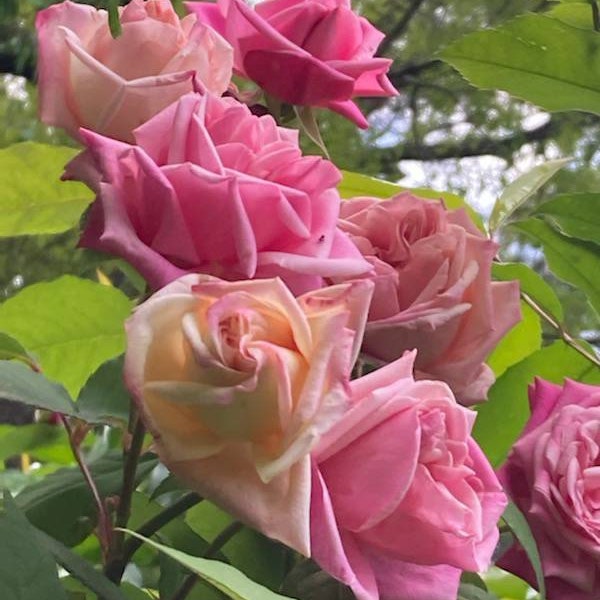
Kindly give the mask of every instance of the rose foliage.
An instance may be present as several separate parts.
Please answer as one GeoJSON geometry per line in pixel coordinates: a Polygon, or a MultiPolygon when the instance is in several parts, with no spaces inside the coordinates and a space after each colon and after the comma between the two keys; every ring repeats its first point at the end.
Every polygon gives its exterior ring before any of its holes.
{"type": "MultiPolygon", "coordinates": [[[[15,453],[34,452],[36,469],[53,473],[19,494],[14,505],[6,494],[0,529],[21,518],[40,553],[40,598],[79,592],[76,578],[102,599],[124,591],[180,600],[209,584],[236,600],[291,598],[302,600],[353,597],[359,600],[490,600],[484,573],[496,562],[555,600],[598,600],[600,587],[600,379],[595,352],[565,330],[554,291],[524,266],[501,264],[503,235],[493,237],[448,195],[398,190],[385,199],[376,195],[382,183],[339,171],[331,159],[303,152],[297,127],[310,130],[313,109],[330,109],[365,129],[370,123],[355,102],[361,97],[394,97],[389,58],[375,55],[384,35],[345,0],[288,0],[188,2],[181,17],[169,0],[135,0],[103,10],[66,0],[38,11],[40,120],[69,134],[78,151],[65,150],[64,184],[90,193],[90,207],[81,217],[80,247],[94,250],[99,283],[71,278],[27,288],[0,307],[0,395],[42,409],[15,453]],[[587,380],[559,385],[538,379],[530,389],[530,416],[521,395],[539,368],[560,383],[566,374],[587,380]],[[125,530],[156,538],[171,558],[135,554],[142,541],[125,530]],[[540,316],[562,341],[540,350],[540,316]],[[57,472],[53,461],[66,459],[48,440],[67,448],[67,468],[57,472]],[[496,474],[487,453],[505,456],[509,457],[496,474]],[[523,513],[519,528],[511,519],[516,506],[523,513]],[[103,573],[84,560],[97,555],[103,573]],[[73,576],[58,578],[55,561],[73,576]],[[353,198],[341,199],[345,186],[354,188],[353,198]],[[562,358],[553,372],[547,356],[562,358]],[[201,576],[201,584],[174,562],[201,576]],[[513,534],[498,529],[502,516],[513,534]]],[[[570,221],[554,204],[552,218],[520,221],[521,231],[552,242],[549,265],[571,281],[555,250],[563,247],[593,305],[597,286],[577,270],[597,252],[588,232],[596,221],[579,214],[570,221]],[[586,242],[575,239],[585,222],[586,242]]],[[[494,232],[539,186],[538,172],[501,198],[491,217],[494,232]]],[[[7,597],[28,600],[26,583],[12,582],[7,597]]],[[[21,543],[15,536],[1,534],[8,545],[21,543]]],[[[0,554],[8,564],[19,551],[0,554]]]]}

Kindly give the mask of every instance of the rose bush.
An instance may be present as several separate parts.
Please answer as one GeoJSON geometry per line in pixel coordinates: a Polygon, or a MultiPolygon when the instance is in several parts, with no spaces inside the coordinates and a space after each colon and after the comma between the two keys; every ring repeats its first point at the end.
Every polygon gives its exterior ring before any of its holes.
{"type": "Polygon", "coordinates": [[[367,121],[351,98],[362,96],[391,96],[397,93],[386,75],[392,61],[373,56],[384,35],[363,18],[353,12],[349,0],[265,0],[252,8],[242,0],[218,0],[217,4],[205,2],[187,2],[186,7],[218,31],[235,47],[234,67],[239,74],[256,82],[269,94],[289,104],[325,107],[341,114],[363,128],[368,126],[367,121]]]}
{"type": "Polygon", "coordinates": [[[520,320],[519,289],[517,282],[491,282],[491,265],[497,246],[476,228],[464,210],[447,211],[442,203],[424,200],[404,192],[384,202],[374,198],[356,198],[342,203],[339,227],[348,234],[374,269],[375,290],[362,350],[372,357],[387,362],[399,357],[405,350],[418,349],[415,367],[418,378],[441,379],[449,384],[460,401],[467,404],[483,400],[494,379],[491,369],[483,362],[505,333],[520,320]]]}
{"type": "Polygon", "coordinates": [[[241,279],[280,276],[297,293],[320,287],[324,277],[343,274],[350,275],[368,271],[370,267],[347,237],[336,228],[340,199],[335,187],[341,175],[331,162],[315,156],[302,156],[296,131],[280,128],[270,116],[253,116],[247,107],[230,98],[217,98],[210,95],[188,94],[135,131],[136,145],[130,145],[87,131],[81,133],[89,151],[72,161],[67,170],[67,176],[85,180],[98,194],[82,239],[82,245],[122,256],[133,264],[156,289],[189,271],[203,272],[227,279],[241,279]]]}
{"type": "MultiPolygon", "coordinates": [[[[529,389],[531,416],[499,474],[509,494],[528,520],[539,549],[549,600],[589,600],[600,597],[600,523],[598,519],[598,507],[600,500],[600,480],[598,476],[600,460],[600,386],[587,385],[567,380],[562,387],[539,379],[529,389]]],[[[499,565],[527,580],[531,585],[536,586],[536,577],[523,549],[517,544],[501,560],[499,565]]]]}
{"type": "Polygon", "coordinates": [[[331,287],[294,298],[280,279],[228,282],[204,275],[188,275],[168,285],[139,307],[127,324],[128,344],[124,374],[129,387],[137,401],[164,463],[191,487],[252,526],[304,553],[309,554],[310,459],[308,454],[323,432],[348,408],[348,378],[359,348],[372,286],[368,281],[331,287]]]}
{"type": "Polygon", "coordinates": [[[486,569],[498,539],[497,522],[506,504],[504,493],[489,463],[470,435],[476,413],[457,404],[448,385],[434,381],[414,381],[412,373],[414,353],[407,353],[404,357],[368,375],[350,382],[352,407],[321,439],[313,453],[313,483],[311,507],[311,538],[313,557],[322,568],[351,587],[358,600],[396,599],[427,600],[455,600],[461,570],[480,571],[486,569]]]}
{"type": "Polygon", "coordinates": [[[122,33],[116,40],[111,36],[106,11],[67,1],[38,12],[36,22],[39,45],[39,60],[40,118],[44,123],[64,128],[77,139],[79,127],[84,127],[114,138],[131,141],[134,129],[184,94],[194,89],[194,77],[201,87],[220,95],[227,89],[231,78],[233,55],[231,46],[210,27],[196,22],[196,17],[189,15],[180,21],[169,0],[134,0],[120,10],[122,33]]]}

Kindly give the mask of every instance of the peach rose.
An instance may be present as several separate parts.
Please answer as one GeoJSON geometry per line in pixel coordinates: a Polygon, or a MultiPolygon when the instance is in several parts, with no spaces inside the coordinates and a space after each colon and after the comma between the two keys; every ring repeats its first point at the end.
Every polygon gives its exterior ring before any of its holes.
{"type": "Polygon", "coordinates": [[[373,198],[357,198],[342,203],[339,228],[347,233],[374,268],[375,289],[369,315],[363,347],[365,353],[377,359],[388,362],[400,357],[404,351],[416,348],[418,352],[415,366],[417,378],[439,379],[448,383],[459,401],[466,404],[484,400],[495,377],[484,361],[499,341],[520,319],[519,290],[517,282],[491,282],[491,265],[497,246],[476,228],[464,210],[447,211],[442,202],[429,201],[404,193],[384,201],[373,198]]]}
{"type": "Polygon", "coordinates": [[[165,464],[202,495],[215,502],[246,523],[306,554],[310,551],[309,507],[310,503],[310,449],[348,407],[348,378],[359,347],[373,284],[367,281],[339,285],[311,292],[296,299],[279,279],[227,282],[206,275],[187,275],[173,282],[141,305],[127,324],[128,342],[125,369],[126,380],[156,441],[156,446],[165,464]]]}
{"type": "Polygon", "coordinates": [[[111,35],[106,11],[68,1],[54,5],[37,13],[36,24],[39,46],[39,60],[40,118],[44,123],[64,128],[77,139],[79,127],[84,127],[111,137],[127,141],[132,141],[132,130],[186,93],[195,90],[195,83],[220,96],[227,88],[232,77],[233,49],[223,38],[208,26],[196,22],[196,17],[189,15],[180,21],[169,0],[133,0],[119,12],[123,33],[115,40],[111,35]]]}

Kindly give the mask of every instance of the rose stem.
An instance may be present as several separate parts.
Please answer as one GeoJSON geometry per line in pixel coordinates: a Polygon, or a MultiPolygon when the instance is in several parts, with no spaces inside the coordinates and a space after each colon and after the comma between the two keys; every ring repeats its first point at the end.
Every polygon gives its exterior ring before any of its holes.
{"type": "MultiPolygon", "coordinates": [[[[217,554],[220,549],[237,533],[242,529],[244,525],[238,521],[234,521],[219,533],[203,554],[203,558],[210,558],[217,554]]],[[[191,573],[185,579],[180,587],[171,598],[171,600],[185,600],[198,580],[198,575],[191,573]]]]}
{"type": "MultiPolygon", "coordinates": [[[[123,452],[124,458],[123,479],[115,520],[115,528],[126,528],[131,510],[132,495],[135,490],[135,479],[137,467],[143,444],[145,432],[145,428],[134,405],[131,403],[128,432],[131,436],[129,444],[125,444],[123,452]]],[[[106,563],[105,576],[115,583],[119,583],[127,564],[123,562],[123,550],[125,535],[123,531],[113,531],[109,558],[106,563]]]]}
{"type": "Polygon", "coordinates": [[[92,494],[98,513],[98,537],[103,555],[106,559],[109,551],[111,539],[111,525],[103,501],[90,471],[82,456],[80,448],[81,441],[77,442],[74,437],[72,429],[66,416],[61,414],[60,418],[66,431],[71,449],[86,482],[92,494]]]}

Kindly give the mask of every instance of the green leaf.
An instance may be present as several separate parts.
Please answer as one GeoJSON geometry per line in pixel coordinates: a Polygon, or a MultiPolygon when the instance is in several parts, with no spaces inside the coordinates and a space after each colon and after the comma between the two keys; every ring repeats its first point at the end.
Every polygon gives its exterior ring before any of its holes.
{"type": "Polygon", "coordinates": [[[14,359],[21,360],[27,363],[32,362],[27,352],[19,342],[7,334],[0,332],[0,360],[10,360],[14,359]]]}
{"type": "MultiPolygon", "coordinates": [[[[54,538],[37,529],[36,534],[37,540],[37,545],[43,548],[54,556],[55,560],[67,571],[84,584],[88,588],[97,594],[103,600],[127,600],[127,596],[124,595],[116,585],[109,580],[100,572],[96,570],[92,564],[70,550],[54,538]]],[[[39,600],[43,597],[49,597],[40,595],[39,600]]]]}
{"type": "Polygon", "coordinates": [[[75,226],[84,210],[93,199],[93,193],[84,185],[78,182],[65,182],[60,180],[64,165],[77,154],[77,149],[29,142],[24,142],[0,150],[0,237],[60,233],[75,226]]]}
{"type": "Polygon", "coordinates": [[[585,293],[590,303],[597,313],[600,314],[600,279],[597,275],[600,268],[600,246],[561,235],[547,223],[535,218],[512,224],[512,227],[523,233],[542,246],[549,267],[556,276],[578,288],[585,293]]]}
{"type": "Polygon", "coordinates": [[[386,199],[406,191],[418,197],[433,200],[442,200],[447,208],[451,210],[465,208],[471,219],[480,230],[485,231],[481,216],[460,196],[447,192],[443,192],[427,188],[407,188],[379,179],[348,171],[342,171],[343,178],[338,187],[338,191],[343,199],[349,199],[354,197],[367,196],[386,199]]]}
{"type": "Polygon", "coordinates": [[[562,3],[557,5],[545,14],[551,17],[564,22],[572,26],[590,30],[594,30],[593,15],[590,3],[579,0],[562,0],[562,3]]]}
{"type": "Polygon", "coordinates": [[[564,318],[563,309],[559,299],[553,289],[543,278],[527,265],[523,263],[493,263],[492,268],[492,275],[495,280],[503,281],[518,280],[520,285],[520,289],[536,302],[547,313],[554,317],[561,323],[564,318]]]}
{"type": "Polygon", "coordinates": [[[88,422],[97,423],[107,423],[115,425],[122,425],[127,423],[129,415],[130,396],[124,385],[123,376],[123,356],[106,362],[89,378],[82,390],[77,401],[77,406],[80,418],[88,422]]]}
{"type": "Polygon", "coordinates": [[[11,456],[23,453],[35,453],[36,450],[41,447],[54,445],[61,442],[67,442],[66,435],[63,428],[59,426],[42,423],[36,423],[32,424],[16,426],[8,425],[0,425],[0,461],[4,460],[11,456]]]}
{"type": "Polygon", "coordinates": [[[46,376],[63,384],[73,397],[77,397],[78,392],[89,377],[102,363],[122,353],[125,346],[124,321],[131,311],[131,302],[124,294],[115,288],[70,276],[64,276],[56,280],[35,284],[25,288],[0,306],[0,328],[15,338],[36,356],[46,376]]]}
{"type": "MultiPolygon", "coordinates": [[[[242,571],[253,580],[272,589],[279,589],[286,573],[286,551],[284,547],[253,530],[248,528],[244,528],[232,538],[221,551],[231,564],[242,571]]],[[[226,527],[233,522],[233,517],[210,502],[204,501],[189,509],[186,515],[186,522],[195,532],[210,542],[226,527]]]]}
{"type": "Polygon", "coordinates": [[[326,146],[322,138],[321,134],[315,115],[314,110],[308,106],[294,106],[294,111],[298,119],[301,131],[303,131],[309,138],[323,153],[326,158],[329,158],[329,154],[326,146]]]}
{"type": "Polygon", "coordinates": [[[494,206],[490,217],[489,226],[491,232],[497,231],[510,217],[523,204],[547,182],[555,173],[573,159],[568,158],[566,159],[552,160],[539,165],[520,176],[506,187],[496,202],[494,206]]]}
{"type": "Polygon", "coordinates": [[[233,600],[289,600],[289,598],[276,593],[254,582],[232,566],[216,560],[205,559],[189,555],[177,550],[163,545],[138,535],[134,532],[125,530],[131,535],[140,539],[178,562],[225,594],[233,600]]]}
{"type": "Polygon", "coordinates": [[[21,402],[25,404],[50,411],[72,416],[76,415],[76,408],[66,390],[60,385],[47,380],[42,374],[37,373],[27,366],[21,363],[9,361],[0,361],[0,398],[21,402]]]}
{"type": "Polygon", "coordinates": [[[497,596],[494,594],[482,589],[479,587],[471,583],[461,583],[459,587],[457,600],[499,600],[497,596]]]}
{"type": "Polygon", "coordinates": [[[542,204],[536,209],[534,214],[549,217],[552,222],[557,225],[559,230],[568,236],[600,244],[600,193],[579,193],[558,196],[542,204]]]}
{"type": "Polygon", "coordinates": [[[496,347],[486,362],[492,369],[497,378],[504,373],[507,368],[517,363],[537,350],[541,347],[542,339],[542,330],[539,316],[527,305],[521,301],[522,320],[505,335],[496,347]]]}
{"type": "Polygon", "coordinates": [[[509,368],[505,372],[490,389],[487,402],[477,407],[478,414],[473,431],[474,437],[494,467],[501,464],[519,435],[529,416],[527,387],[538,376],[555,383],[562,384],[565,377],[592,384],[600,384],[600,370],[575,350],[560,340],[541,349],[509,368]]]}
{"type": "Polygon", "coordinates": [[[502,517],[517,539],[525,551],[530,561],[536,575],[540,600],[545,600],[545,582],[539,552],[535,540],[525,517],[513,502],[509,502],[502,517]]]}
{"type": "Polygon", "coordinates": [[[5,492],[3,501],[4,511],[0,516],[0,597],[7,600],[38,600],[42,599],[67,600],[66,594],[59,583],[55,562],[49,553],[38,545],[35,531],[19,511],[10,495],[5,492]]]}
{"type": "MultiPolygon", "coordinates": [[[[526,600],[528,591],[530,589],[528,584],[521,579],[511,574],[496,567],[493,567],[485,573],[484,578],[489,590],[502,598],[509,598],[512,600],[526,600]]],[[[513,539],[512,533],[508,535],[513,539]]]]}
{"type": "Polygon", "coordinates": [[[488,29],[469,34],[455,42],[442,51],[441,58],[455,67],[474,85],[487,89],[502,89],[517,97],[530,101],[549,111],[581,110],[598,114],[600,110],[600,37],[596,32],[574,27],[562,21],[540,14],[528,14],[517,18],[495,29],[488,29]]]}
{"type": "MultiPolygon", "coordinates": [[[[78,467],[59,470],[23,490],[16,499],[18,505],[32,524],[68,546],[74,546],[82,542],[92,531],[96,521],[96,508],[90,491],[78,467]]],[[[94,463],[89,464],[90,471],[102,498],[118,494],[122,483],[122,461],[120,455],[110,455],[94,463]]],[[[141,481],[157,465],[157,460],[151,457],[143,457],[138,466],[135,481],[141,481]]]]}

